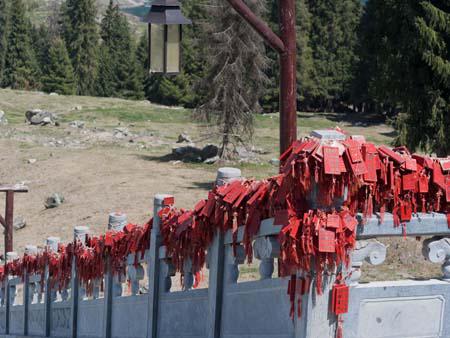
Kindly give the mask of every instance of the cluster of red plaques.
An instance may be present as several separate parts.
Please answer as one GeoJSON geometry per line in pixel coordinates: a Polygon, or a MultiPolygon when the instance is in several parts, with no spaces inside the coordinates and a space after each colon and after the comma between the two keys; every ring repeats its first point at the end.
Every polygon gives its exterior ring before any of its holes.
{"type": "MultiPolygon", "coordinates": [[[[291,300],[291,316],[293,316],[295,299],[300,300],[313,283],[318,294],[322,293],[322,276],[343,270],[349,263],[349,256],[355,245],[358,221],[356,215],[361,213],[363,222],[377,212],[382,223],[385,211],[393,214],[394,226],[403,226],[405,232],[413,214],[417,212],[441,212],[446,214],[450,224],[450,158],[435,158],[411,153],[404,147],[391,149],[385,146],[376,146],[360,137],[351,136],[341,141],[327,141],[310,138],[297,141],[280,157],[280,174],[265,180],[235,180],[225,185],[214,187],[209,193],[207,199],[199,201],[192,210],[175,209],[172,201],[166,201],[166,206],[159,213],[162,242],[177,271],[183,273],[184,264],[189,260],[195,277],[195,285],[199,282],[201,271],[205,264],[207,250],[217,232],[231,231],[234,239],[233,249],[240,245],[237,241],[238,228],[243,227],[244,236],[242,241],[248,262],[252,261],[252,240],[258,233],[262,219],[274,218],[274,225],[283,226],[279,236],[281,251],[279,262],[279,276],[291,276],[288,292],[291,300]]],[[[89,238],[84,246],[75,241],[66,247],[61,246],[57,253],[45,252],[34,257],[25,256],[17,261],[6,264],[4,273],[22,276],[24,270],[43,274],[45,266],[49,264],[50,280],[61,288],[67,286],[74,256],[81,282],[89,289],[93,282],[102,278],[109,258],[114,274],[125,274],[124,260],[130,253],[143,254],[149,246],[152,219],[144,226],[127,225],[121,232],[108,232],[105,236],[89,238]]],[[[333,303],[331,310],[338,318],[347,311],[348,288],[341,277],[332,290],[333,303]]],[[[300,316],[300,302],[297,307],[300,316]]]]}
{"type": "Polygon", "coordinates": [[[108,265],[113,275],[126,275],[126,259],[130,254],[134,254],[136,265],[150,245],[150,233],[152,225],[152,219],[146,225],[140,226],[129,224],[124,227],[122,231],[111,230],[101,236],[87,236],[84,245],[77,239],[67,245],[59,244],[57,253],[47,248],[35,255],[24,254],[21,258],[6,263],[4,267],[0,267],[0,280],[4,280],[7,275],[24,278],[25,272],[29,274],[39,274],[42,279],[42,287],[46,274],[46,267],[48,267],[48,276],[51,288],[56,288],[60,291],[69,287],[73,265],[75,262],[78,279],[85,288],[88,295],[92,293],[95,283],[102,280],[108,265]]]}

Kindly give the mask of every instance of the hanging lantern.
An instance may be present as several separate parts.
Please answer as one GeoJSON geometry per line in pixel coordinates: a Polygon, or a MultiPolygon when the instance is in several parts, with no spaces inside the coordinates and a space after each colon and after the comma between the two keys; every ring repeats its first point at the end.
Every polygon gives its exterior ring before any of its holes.
{"type": "Polygon", "coordinates": [[[180,72],[181,64],[181,51],[182,25],[187,24],[191,24],[191,20],[184,17],[181,11],[181,4],[176,0],[154,0],[148,13],[142,21],[148,23],[149,37],[149,45],[150,73],[176,74],[180,72]]]}

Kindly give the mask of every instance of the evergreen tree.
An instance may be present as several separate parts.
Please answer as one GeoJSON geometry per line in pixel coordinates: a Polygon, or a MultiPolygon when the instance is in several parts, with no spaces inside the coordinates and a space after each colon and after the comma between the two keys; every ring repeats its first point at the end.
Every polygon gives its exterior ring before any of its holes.
{"type": "MultiPolygon", "coordinates": [[[[208,46],[209,66],[207,75],[204,83],[208,93],[205,104],[201,106],[198,113],[217,128],[221,138],[221,145],[220,154],[222,158],[228,158],[234,155],[230,146],[237,143],[250,141],[253,131],[253,114],[260,111],[259,99],[263,95],[267,78],[264,71],[268,61],[262,39],[231,7],[220,0],[214,0],[210,15],[210,29],[209,33],[210,39],[208,46]]],[[[248,0],[247,3],[255,14],[260,15],[265,11],[264,3],[258,0],[248,0]]]]}
{"type": "Polygon", "coordinates": [[[95,0],[66,0],[62,6],[63,20],[62,30],[65,41],[74,70],[77,87],[77,94],[84,95],[93,95],[95,92],[95,84],[98,68],[98,43],[99,39],[96,21],[96,4],[95,0]]]}
{"type": "Polygon", "coordinates": [[[8,36],[9,30],[9,0],[0,0],[0,87],[3,82],[3,77],[5,65],[5,58],[7,47],[8,36]]]}
{"type": "Polygon", "coordinates": [[[400,2],[395,0],[377,1],[373,0],[368,2],[364,20],[368,25],[361,33],[361,49],[364,56],[372,54],[365,62],[368,71],[365,77],[367,85],[362,94],[374,100],[381,106],[389,106],[400,112],[397,118],[397,126],[399,134],[396,142],[406,144],[412,149],[434,150],[438,155],[447,155],[450,151],[450,140],[447,133],[450,127],[450,6],[446,0],[426,1],[409,0],[400,2]]]}
{"type": "Polygon", "coordinates": [[[43,90],[47,92],[53,92],[65,95],[74,95],[76,91],[75,81],[73,69],[65,44],[63,40],[59,38],[55,38],[53,41],[49,50],[49,62],[45,70],[45,74],[42,79],[43,85],[43,90]]]}
{"type": "Polygon", "coordinates": [[[10,86],[15,89],[31,89],[37,86],[36,76],[37,74],[37,66],[34,53],[30,41],[30,29],[31,23],[26,17],[26,10],[22,0],[16,0],[11,8],[10,28],[7,40],[6,58],[5,62],[4,83],[6,86],[10,86]]]}
{"type": "Polygon", "coordinates": [[[49,30],[47,25],[43,24],[38,27],[32,26],[30,30],[31,43],[36,60],[38,67],[37,77],[37,81],[42,82],[43,71],[49,66],[50,61],[49,52],[52,42],[52,38],[49,30]]]}
{"type": "Polygon", "coordinates": [[[314,69],[314,99],[316,107],[322,109],[334,109],[340,102],[350,100],[351,86],[353,82],[353,76],[358,59],[355,52],[357,41],[357,29],[359,24],[362,6],[360,0],[307,0],[308,5],[311,15],[311,34],[310,41],[313,55],[314,69]]]}
{"type": "Polygon", "coordinates": [[[128,98],[141,98],[143,94],[142,78],[136,57],[136,53],[133,39],[132,39],[130,27],[127,18],[119,12],[119,7],[112,2],[111,0],[101,24],[102,49],[102,57],[100,63],[99,81],[97,90],[100,95],[107,96],[111,95],[128,98]]]}

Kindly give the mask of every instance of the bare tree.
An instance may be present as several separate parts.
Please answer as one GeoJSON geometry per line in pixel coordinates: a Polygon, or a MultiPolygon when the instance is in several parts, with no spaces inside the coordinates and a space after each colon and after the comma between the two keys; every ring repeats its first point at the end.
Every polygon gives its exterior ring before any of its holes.
{"type": "MultiPolygon", "coordinates": [[[[223,0],[211,0],[209,11],[207,29],[209,41],[207,50],[208,56],[208,72],[203,82],[203,86],[207,94],[205,103],[197,109],[196,115],[214,127],[221,136],[220,158],[234,158],[237,143],[247,144],[252,140],[254,123],[254,114],[262,111],[258,101],[264,93],[265,86],[268,81],[264,71],[269,63],[262,38],[223,0]]],[[[262,16],[265,11],[265,0],[246,0],[247,5],[258,15],[262,16]]]]}

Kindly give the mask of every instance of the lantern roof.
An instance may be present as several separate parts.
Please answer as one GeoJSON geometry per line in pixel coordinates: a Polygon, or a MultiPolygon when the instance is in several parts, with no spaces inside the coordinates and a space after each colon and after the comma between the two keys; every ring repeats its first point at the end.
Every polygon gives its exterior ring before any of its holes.
{"type": "Polygon", "coordinates": [[[181,11],[181,4],[176,0],[154,0],[151,4],[150,9],[146,16],[143,17],[141,21],[152,24],[191,24],[192,22],[183,15],[181,11]]]}

